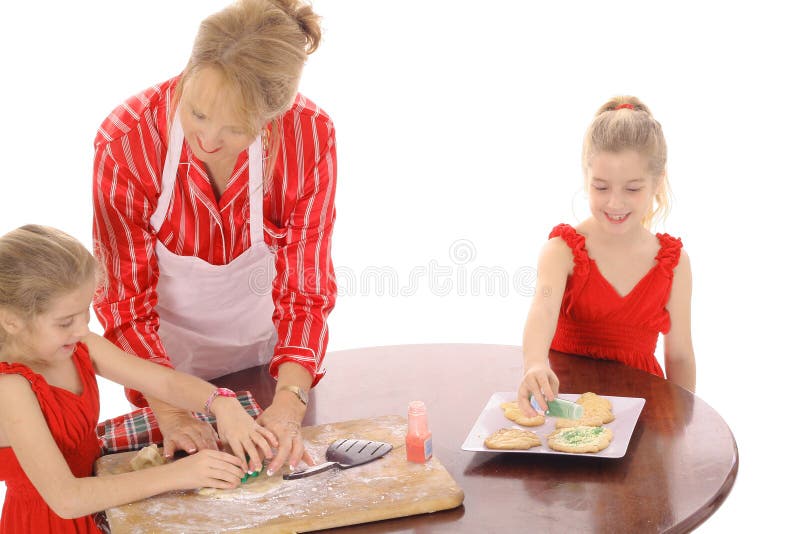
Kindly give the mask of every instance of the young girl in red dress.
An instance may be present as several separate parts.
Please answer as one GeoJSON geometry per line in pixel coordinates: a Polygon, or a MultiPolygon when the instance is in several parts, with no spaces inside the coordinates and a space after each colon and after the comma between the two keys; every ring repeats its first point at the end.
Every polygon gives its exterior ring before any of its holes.
{"type": "Polygon", "coordinates": [[[526,323],[523,338],[524,376],[518,391],[519,406],[531,417],[534,411],[528,401],[532,395],[541,407],[558,393],[558,379],[548,363],[549,350],[617,361],[659,376],[665,375],[654,355],[659,332],[664,334],[664,358],[667,378],[693,392],[695,387],[695,363],[690,327],[691,272],[688,257],[679,239],[666,234],[654,234],[649,230],[653,219],[668,213],[667,150],[662,128],[645,105],[635,97],[618,97],[610,100],[599,109],[584,138],[582,163],[591,216],[573,228],[563,223],[555,227],[540,254],[536,290],[526,323]]]}
{"type": "Polygon", "coordinates": [[[167,491],[200,487],[231,488],[238,485],[245,472],[259,469],[263,458],[272,456],[270,445],[277,446],[275,436],[254,421],[233,397],[207,382],[127,354],[108,341],[88,331],[89,307],[97,287],[98,269],[94,258],[78,241],[54,229],[29,224],[0,237],[0,478],[8,484],[0,523],[0,533],[72,533],[99,532],[90,514],[167,491]],[[205,449],[184,459],[149,469],[99,478],[92,476],[93,465],[100,453],[95,427],[99,417],[99,398],[96,374],[190,410],[211,412],[217,417],[219,437],[229,444],[234,454],[205,449]],[[249,466],[245,461],[246,454],[252,459],[249,466]]]}

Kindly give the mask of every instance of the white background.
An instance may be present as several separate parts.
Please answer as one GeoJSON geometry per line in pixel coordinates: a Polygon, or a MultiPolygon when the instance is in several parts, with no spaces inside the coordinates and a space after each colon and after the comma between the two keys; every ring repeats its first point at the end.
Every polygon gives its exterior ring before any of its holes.
{"type": "MultiPolygon", "coordinates": [[[[519,344],[530,297],[531,269],[551,227],[585,214],[579,160],[581,137],[595,109],[612,95],[626,93],[641,96],[664,126],[670,150],[668,166],[676,203],[664,229],[683,238],[694,272],[693,326],[698,368],[697,393],[726,419],[737,439],[742,464],[729,500],[700,529],[703,533],[779,527],[795,517],[787,493],[773,490],[774,485],[797,478],[796,456],[782,444],[772,450],[763,443],[786,437],[774,427],[783,420],[763,410],[787,400],[797,384],[796,307],[797,300],[795,211],[798,191],[798,96],[796,19],[781,2],[664,4],[649,6],[644,2],[418,1],[401,2],[320,0],[314,6],[324,18],[324,43],[308,62],[301,90],[330,113],[337,127],[339,166],[334,262],[340,275],[341,298],[330,320],[330,350],[376,345],[434,342],[519,344]]],[[[178,73],[186,62],[198,22],[227,1],[92,2],[3,3],[0,13],[0,48],[3,60],[0,89],[1,233],[28,222],[56,225],[90,244],[92,143],[99,123],[124,98],[178,73]]],[[[103,418],[128,410],[119,388],[103,386],[103,418]]],[[[497,391],[513,389],[517,384],[497,384],[497,391]]]]}

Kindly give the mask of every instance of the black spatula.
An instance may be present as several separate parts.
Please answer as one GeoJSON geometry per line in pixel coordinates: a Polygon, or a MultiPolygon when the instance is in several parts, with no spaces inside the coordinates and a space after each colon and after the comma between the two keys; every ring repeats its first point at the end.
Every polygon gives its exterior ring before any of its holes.
{"type": "Polygon", "coordinates": [[[326,462],[313,466],[301,471],[296,471],[282,476],[286,480],[290,480],[302,478],[325,471],[334,467],[345,469],[373,461],[383,456],[393,448],[390,444],[378,441],[347,439],[341,439],[332,443],[326,451],[326,462]]]}

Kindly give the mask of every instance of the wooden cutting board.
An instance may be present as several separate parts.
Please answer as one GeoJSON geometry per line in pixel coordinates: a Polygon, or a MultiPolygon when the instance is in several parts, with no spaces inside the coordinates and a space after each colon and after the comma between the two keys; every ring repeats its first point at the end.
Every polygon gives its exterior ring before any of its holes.
{"type": "MultiPolygon", "coordinates": [[[[267,479],[265,472],[241,487],[216,496],[203,496],[194,491],[171,492],[106,511],[112,533],[193,532],[259,532],[294,533],[357,524],[454,508],[463,502],[463,492],[435,456],[426,465],[407,462],[405,447],[406,419],[399,416],[384,416],[375,418],[348,421],[303,428],[302,432],[308,449],[317,462],[324,460],[324,453],[330,443],[341,438],[368,439],[390,443],[394,449],[381,459],[346,470],[334,469],[299,480],[283,481],[279,474],[267,479]]],[[[95,473],[100,476],[130,471],[128,463],[135,453],[127,452],[100,457],[95,464],[95,473]]]]}

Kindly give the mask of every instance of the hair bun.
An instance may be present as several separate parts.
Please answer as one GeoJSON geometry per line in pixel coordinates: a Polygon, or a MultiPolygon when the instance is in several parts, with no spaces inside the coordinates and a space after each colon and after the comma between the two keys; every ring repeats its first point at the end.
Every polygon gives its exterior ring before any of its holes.
{"type": "Polygon", "coordinates": [[[306,50],[308,54],[312,53],[318,48],[321,38],[320,18],[312,9],[309,5],[304,5],[296,12],[295,17],[302,31],[306,34],[307,42],[306,50]]]}
{"type": "Polygon", "coordinates": [[[306,53],[311,54],[318,48],[321,38],[320,17],[315,13],[310,5],[300,0],[266,0],[282,10],[290,17],[294,18],[300,28],[306,37],[306,53]]]}
{"type": "Polygon", "coordinates": [[[642,111],[651,116],[652,115],[649,109],[641,100],[634,96],[623,95],[625,96],[617,96],[612,98],[600,107],[595,116],[597,116],[608,111],[617,111],[627,109],[634,111],[642,111]]]}

